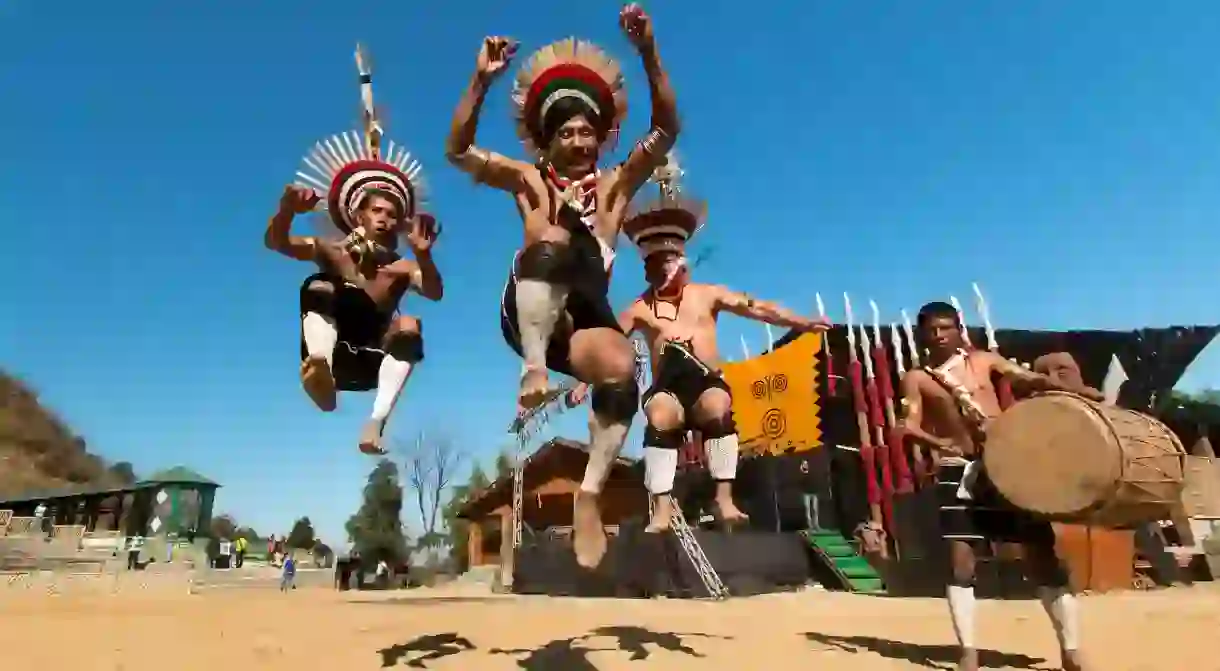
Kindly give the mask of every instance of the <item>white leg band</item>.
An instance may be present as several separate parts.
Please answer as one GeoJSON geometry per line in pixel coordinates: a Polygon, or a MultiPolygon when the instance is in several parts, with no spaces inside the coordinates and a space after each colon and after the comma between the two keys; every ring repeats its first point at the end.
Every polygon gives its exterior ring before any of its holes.
{"type": "Polygon", "coordinates": [[[974,588],[951,585],[947,589],[947,598],[953,627],[959,643],[962,648],[975,649],[975,610],[976,602],[974,588]]]}
{"type": "Polygon", "coordinates": [[[714,480],[722,481],[735,479],[737,468],[739,448],[737,434],[710,439],[704,441],[709,472],[714,480]]]}
{"type": "Polygon", "coordinates": [[[655,495],[666,494],[672,491],[674,484],[678,459],[678,450],[649,446],[645,446],[644,453],[646,486],[649,493],[655,495]]]}

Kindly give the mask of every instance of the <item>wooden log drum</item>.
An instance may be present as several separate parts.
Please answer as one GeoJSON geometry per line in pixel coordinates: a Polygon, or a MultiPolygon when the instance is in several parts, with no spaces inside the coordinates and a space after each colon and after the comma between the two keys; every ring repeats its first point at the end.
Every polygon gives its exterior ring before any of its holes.
{"type": "Polygon", "coordinates": [[[1023,509],[1059,521],[1122,528],[1169,517],[1171,508],[1179,503],[1183,491],[1186,452],[1178,438],[1164,424],[1144,414],[1112,406],[1106,406],[1074,394],[1051,392],[1018,402],[988,425],[983,460],[989,478],[1008,501],[1023,509]]]}

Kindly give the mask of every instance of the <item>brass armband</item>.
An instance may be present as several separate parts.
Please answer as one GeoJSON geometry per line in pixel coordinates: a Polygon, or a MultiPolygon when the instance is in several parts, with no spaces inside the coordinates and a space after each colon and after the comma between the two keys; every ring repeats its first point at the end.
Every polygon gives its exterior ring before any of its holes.
{"type": "Polygon", "coordinates": [[[471,146],[459,153],[453,153],[447,154],[450,162],[469,174],[477,182],[482,182],[491,159],[491,153],[486,150],[471,146]]]}

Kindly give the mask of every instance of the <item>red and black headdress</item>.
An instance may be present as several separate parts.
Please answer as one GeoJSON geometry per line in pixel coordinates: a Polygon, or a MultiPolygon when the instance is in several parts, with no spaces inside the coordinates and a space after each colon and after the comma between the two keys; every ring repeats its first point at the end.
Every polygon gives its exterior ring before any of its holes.
{"type": "Polygon", "coordinates": [[[297,172],[298,184],[326,194],[320,205],[328,213],[333,224],[346,234],[357,232],[356,213],[371,190],[390,196],[398,203],[403,221],[414,217],[422,200],[422,166],[402,147],[389,140],[387,150],[382,148],[382,129],[373,103],[371,69],[358,45],[356,60],[360,78],[363,107],[363,128],[361,132],[349,131],[327,138],[317,143],[304,158],[302,168],[297,172]]]}
{"type": "Polygon", "coordinates": [[[659,189],[659,197],[633,209],[623,224],[622,231],[639,249],[644,258],[661,251],[672,251],[685,254],[686,244],[702,227],[706,211],[706,202],[688,197],[681,192],[679,181],[683,173],[673,152],[669,152],[665,163],[656,169],[650,179],[659,189]]]}
{"type": "Polygon", "coordinates": [[[626,111],[626,95],[622,73],[618,64],[601,49],[589,42],[569,38],[544,47],[533,54],[519,72],[514,83],[512,99],[515,106],[519,136],[531,152],[542,152],[549,143],[547,116],[558,105],[564,106],[576,102],[576,107],[587,109],[593,113],[603,134],[603,142],[615,134],[626,111]]]}

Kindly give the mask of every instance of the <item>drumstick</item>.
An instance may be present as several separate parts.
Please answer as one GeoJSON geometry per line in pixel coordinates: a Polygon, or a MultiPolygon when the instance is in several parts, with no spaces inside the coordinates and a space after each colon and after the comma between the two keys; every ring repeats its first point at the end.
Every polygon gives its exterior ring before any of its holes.
{"type": "Polygon", "coordinates": [[[853,324],[853,314],[849,297],[844,293],[846,331],[849,347],[849,364],[848,373],[852,389],[853,405],[856,413],[860,442],[860,451],[863,464],[870,512],[870,522],[878,526],[882,524],[881,493],[877,480],[875,451],[870,434],[867,416],[867,402],[865,396],[861,364],[856,351],[857,344],[853,324]]]}
{"type": "MultiPolygon", "coordinates": [[[[988,305],[978,284],[972,282],[972,286],[976,299],[976,305],[984,324],[988,350],[999,354],[999,348],[990,316],[988,305]]],[[[1012,405],[1014,401],[1010,379],[1001,376],[997,390],[1001,409],[1006,409],[1012,405]]]]}
{"type": "MultiPolygon", "coordinates": [[[[879,389],[884,406],[885,416],[889,428],[886,438],[894,473],[895,484],[899,493],[908,493],[912,491],[911,474],[899,433],[894,403],[894,393],[892,373],[889,363],[889,357],[882,341],[878,307],[875,301],[869,300],[873,318],[873,357],[876,365],[879,389]]],[[[901,349],[895,351],[895,357],[901,357],[901,349]]]]}

